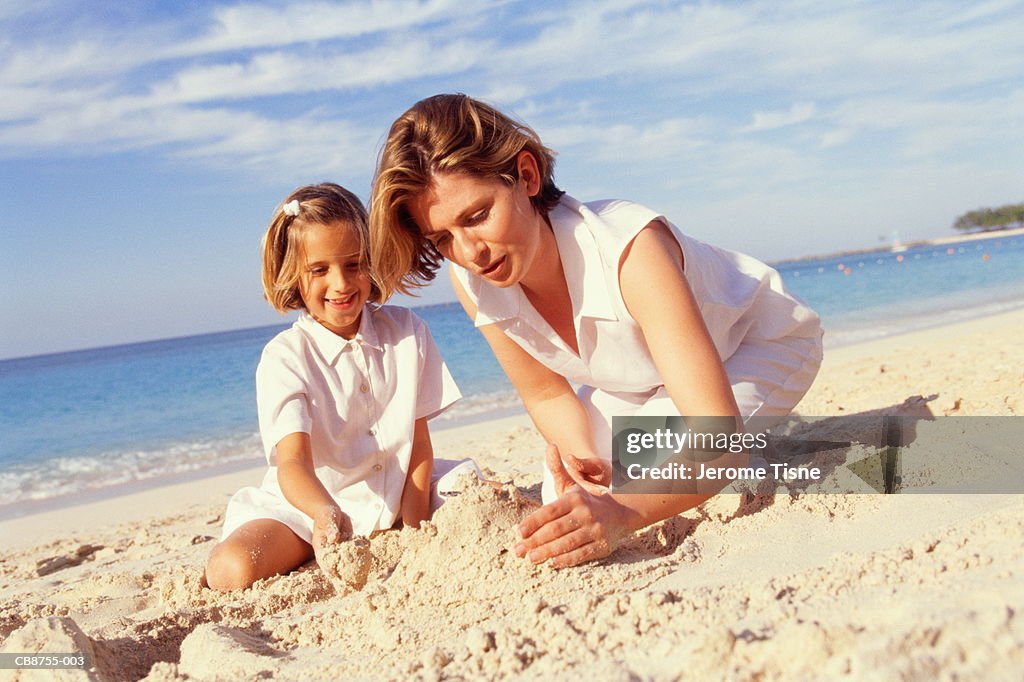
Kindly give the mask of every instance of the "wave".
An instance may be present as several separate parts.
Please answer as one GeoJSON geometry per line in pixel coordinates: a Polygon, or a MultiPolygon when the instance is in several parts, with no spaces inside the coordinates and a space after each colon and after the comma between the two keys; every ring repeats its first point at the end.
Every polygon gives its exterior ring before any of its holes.
{"type": "MultiPolygon", "coordinates": [[[[0,509],[10,510],[12,506],[116,489],[134,484],[245,462],[257,464],[263,461],[263,450],[259,435],[256,431],[224,437],[202,439],[173,443],[150,449],[112,450],[93,455],[41,457],[34,463],[20,463],[0,470],[0,509]]],[[[514,391],[498,391],[465,397],[431,423],[436,428],[452,428],[468,423],[505,415],[518,408],[520,404],[514,391]]]]}

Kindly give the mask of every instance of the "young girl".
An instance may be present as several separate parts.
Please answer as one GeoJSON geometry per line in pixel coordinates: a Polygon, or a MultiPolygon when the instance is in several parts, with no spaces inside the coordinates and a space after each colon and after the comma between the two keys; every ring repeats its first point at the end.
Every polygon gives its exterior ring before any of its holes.
{"type": "Polygon", "coordinates": [[[487,105],[463,95],[440,95],[418,102],[392,125],[379,164],[371,201],[372,257],[383,292],[406,291],[430,281],[444,258],[451,261],[452,284],[467,313],[486,338],[549,446],[544,491],[546,505],[523,521],[516,553],[538,563],[550,559],[558,567],[606,556],[625,534],[704,502],[714,493],[699,490],[677,495],[620,495],[594,484],[608,482],[612,416],[715,416],[735,419],[787,415],[809,388],[821,360],[819,317],[785,289],[776,271],[747,256],[713,247],[687,236],[656,211],[625,201],[578,202],[553,184],[553,154],[532,130],[487,105]],[[582,385],[577,395],[569,381],[582,385]]]}
{"type": "Polygon", "coordinates": [[[417,528],[440,500],[432,497],[433,455],[426,421],[457,401],[459,393],[424,323],[408,309],[375,305],[383,299],[368,272],[367,216],[360,200],[339,185],[327,183],[296,189],[277,210],[263,241],[263,282],[266,298],[278,311],[305,310],[291,328],[279,334],[266,345],[256,372],[259,428],[270,467],[260,487],[244,487],[229,501],[221,541],[212,551],[205,570],[208,584],[215,589],[242,589],[263,578],[292,570],[330,544],[392,526],[398,520],[417,528]]]}

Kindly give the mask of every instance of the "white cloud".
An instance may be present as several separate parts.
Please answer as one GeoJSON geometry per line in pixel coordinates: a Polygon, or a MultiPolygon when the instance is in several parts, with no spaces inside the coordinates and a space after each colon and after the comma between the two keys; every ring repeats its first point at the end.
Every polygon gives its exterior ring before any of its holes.
{"type": "Polygon", "coordinates": [[[820,136],[820,145],[822,149],[827,149],[844,145],[854,136],[854,131],[850,129],[837,129],[826,132],[820,136]]]}
{"type": "Polygon", "coordinates": [[[790,126],[808,121],[814,116],[816,108],[813,102],[793,103],[788,111],[780,111],[754,112],[751,125],[742,128],[740,132],[754,132],[790,126]]]}
{"type": "Polygon", "coordinates": [[[745,25],[749,18],[741,11],[710,5],[671,7],[660,4],[633,2],[587,3],[586,9],[567,7],[562,15],[556,16],[530,40],[508,46],[495,62],[499,67],[507,63],[520,80],[527,80],[534,84],[534,91],[549,91],[564,83],[621,75],[647,79],[665,75],[674,79],[698,73],[712,58],[737,44],[736,30],[745,25]]]}
{"type": "Polygon", "coordinates": [[[543,132],[545,142],[556,149],[576,146],[585,148],[587,153],[606,161],[615,161],[627,158],[637,162],[683,156],[707,144],[708,123],[700,120],[680,118],[667,118],[645,126],[640,126],[624,123],[609,125],[573,125],[546,128],[543,132]]]}
{"type": "Polygon", "coordinates": [[[913,99],[896,96],[857,99],[840,104],[829,117],[850,136],[855,131],[881,131],[900,136],[899,141],[888,150],[888,154],[936,158],[949,151],[965,151],[982,142],[1006,148],[1024,145],[1024,131],[1019,122],[1024,119],[1024,88],[996,95],[951,99],[913,99]]]}
{"type": "MultiPolygon", "coordinates": [[[[102,99],[108,92],[108,88],[100,87],[89,89],[76,89],[58,90],[50,87],[10,86],[0,85],[0,123],[36,120],[48,111],[63,109],[76,109],[86,107],[91,103],[102,99]]],[[[25,140],[30,146],[33,140],[25,140]]]]}
{"type": "Polygon", "coordinates": [[[941,27],[946,28],[954,28],[981,20],[992,18],[1012,9],[1019,9],[1019,0],[991,0],[987,2],[976,2],[963,5],[954,9],[953,15],[941,21],[941,27]]]}
{"type": "Polygon", "coordinates": [[[408,40],[390,40],[385,44],[364,50],[334,51],[304,55],[281,51],[258,54],[246,63],[233,63],[191,68],[176,73],[170,82],[157,83],[152,88],[153,100],[160,103],[180,103],[231,100],[273,95],[387,86],[398,82],[426,76],[457,73],[471,68],[487,46],[456,42],[436,46],[426,40],[413,38],[408,40]]]}
{"type": "MultiPolygon", "coordinates": [[[[260,174],[268,170],[293,176],[339,176],[369,178],[372,172],[376,139],[374,133],[345,120],[326,120],[309,116],[282,121],[249,117],[240,121],[231,112],[221,111],[218,115],[218,134],[215,139],[200,142],[177,154],[181,158],[204,159],[218,166],[236,168],[243,167],[260,174]]],[[[186,130],[192,126],[187,117],[177,123],[186,130]]]]}
{"type": "Polygon", "coordinates": [[[183,56],[268,47],[352,37],[407,28],[426,22],[438,20],[465,12],[465,5],[455,0],[378,0],[371,2],[364,0],[357,2],[340,3],[320,2],[301,2],[278,7],[248,3],[215,9],[213,13],[213,25],[201,36],[167,54],[183,56]]]}
{"type": "MultiPolygon", "coordinates": [[[[974,12],[953,1],[924,8],[860,2],[823,5],[797,0],[779,3],[699,4],[612,0],[581,5],[484,4],[469,7],[451,0],[391,0],[386,2],[243,4],[220,8],[177,25],[141,25],[117,34],[108,28],[70,36],[65,49],[54,51],[48,42],[0,41],[0,156],[70,146],[96,154],[173,143],[175,154],[215,164],[218,149],[236,163],[251,148],[253,165],[267,164],[266,127],[282,127],[306,94],[321,93],[301,119],[306,127],[334,130],[339,116],[326,97],[336,95],[347,118],[358,117],[364,127],[381,108],[391,113],[424,92],[423,87],[472,92],[519,112],[555,148],[577,146],[595,160],[630,158],[643,161],[698,157],[707,148],[727,149],[736,134],[810,123],[792,143],[797,155],[836,148],[869,129],[889,131],[905,153],[941,154],[940,138],[990,140],[995,102],[980,92],[1020,79],[1024,56],[1009,4],[993,2],[974,12]],[[340,98],[351,95],[373,101],[363,112],[340,98]],[[787,110],[758,106],[767,93],[773,102],[794,102],[787,110]],[[227,111],[237,130],[221,129],[222,113],[227,111]],[[483,20],[487,10],[497,7],[500,24],[483,20]],[[295,98],[285,106],[265,99],[288,94],[295,98]],[[746,116],[751,123],[737,130],[734,122],[746,116]]],[[[381,120],[374,141],[387,126],[381,120]]]]}
{"type": "Polygon", "coordinates": [[[129,58],[123,51],[90,39],[64,43],[58,50],[50,44],[38,45],[22,45],[14,40],[0,47],[0,83],[11,86],[30,86],[70,79],[100,75],[115,76],[126,68],[135,64],[138,60],[129,58]]]}
{"type": "Polygon", "coordinates": [[[287,174],[342,174],[358,177],[370,177],[379,131],[366,129],[352,122],[313,113],[281,120],[226,108],[202,109],[174,106],[151,109],[122,109],[115,105],[109,109],[94,107],[83,113],[54,115],[28,125],[0,130],[0,147],[16,147],[21,136],[29,136],[52,147],[86,153],[94,150],[75,141],[87,138],[99,149],[122,151],[164,146],[171,157],[197,160],[213,166],[234,171],[242,169],[266,176],[280,174],[284,168],[287,174]]]}

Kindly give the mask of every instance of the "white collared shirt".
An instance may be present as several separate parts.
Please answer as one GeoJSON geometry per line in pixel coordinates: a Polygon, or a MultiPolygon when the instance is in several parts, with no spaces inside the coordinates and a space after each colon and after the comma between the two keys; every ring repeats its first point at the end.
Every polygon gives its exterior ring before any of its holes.
{"type": "Polygon", "coordinates": [[[692,289],[713,342],[723,361],[731,357],[746,339],[773,340],[791,337],[819,338],[820,326],[817,315],[797,298],[785,291],[777,271],[751,257],[711,246],[683,234],[663,216],[639,204],[623,201],[605,201],[583,204],[565,194],[549,215],[571,300],[579,353],[575,354],[531,304],[518,284],[500,289],[453,263],[454,273],[477,308],[475,326],[494,324],[544,366],[574,382],[612,392],[651,393],[664,384],[647,346],[641,327],[629,314],[619,289],[618,268],[622,252],[644,226],[657,219],[669,227],[684,253],[684,272],[692,289]]]}
{"type": "Polygon", "coordinates": [[[351,341],[335,334],[305,314],[266,345],[256,372],[257,397],[260,431],[270,468],[261,487],[284,498],[277,483],[276,446],[286,435],[298,432],[309,433],[316,475],[351,519],[356,535],[390,527],[400,514],[401,498],[408,472],[415,420],[439,415],[461,396],[424,322],[407,308],[366,306],[363,311],[358,332],[351,341]]]}

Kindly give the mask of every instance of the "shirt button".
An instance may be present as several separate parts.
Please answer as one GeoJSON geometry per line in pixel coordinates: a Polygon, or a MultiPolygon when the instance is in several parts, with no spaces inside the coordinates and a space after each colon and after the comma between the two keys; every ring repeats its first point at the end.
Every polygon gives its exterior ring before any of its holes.
{"type": "Polygon", "coordinates": [[[365,383],[360,386],[359,390],[363,393],[367,393],[369,389],[368,387],[365,383]]]}
{"type": "Polygon", "coordinates": [[[372,437],[376,435],[376,434],[375,430],[371,429],[368,431],[368,435],[372,437]]]}
{"type": "Polygon", "coordinates": [[[378,471],[382,470],[382,465],[378,464],[377,464],[373,466],[373,470],[378,471]]]}

